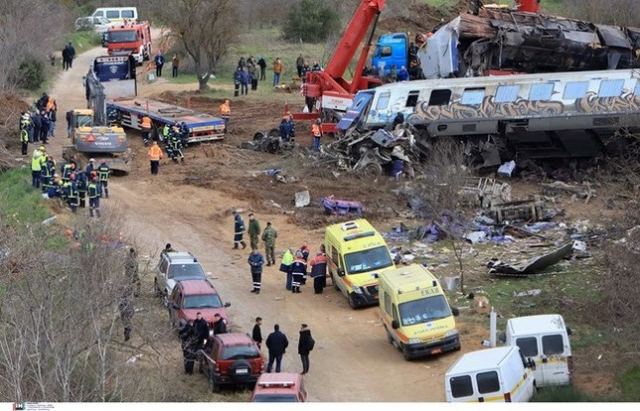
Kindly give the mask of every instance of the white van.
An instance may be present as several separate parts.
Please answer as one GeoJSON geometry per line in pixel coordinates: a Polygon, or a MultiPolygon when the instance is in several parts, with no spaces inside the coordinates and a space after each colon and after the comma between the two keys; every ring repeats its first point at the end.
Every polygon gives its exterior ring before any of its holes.
{"type": "Polygon", "coordinates": [[[518,346],[523,356],[534,360],[536,364],[535,376],[538,387],[571,384],[572,360],[571,346],[569,339],[570,331],[566,328],[562,315],[550,314],[512,318],[507,321],[505,340],[505,345],[518,346]]]}
{"type": "Polygon", "coordinates": [[[528,402],[532,397],[536,388],[535,378],[531,369],[535,367],[533,361],[524,359],[517,346],[507,346],[466,353],[455,363],[451,366],[445,375],[446,402],[528,402]]]}
{"type": "Polygon", "coordinates": [[[122,23],[126,20],[138,20],[138,13],[136,7],[106,7],[102,8],[97,8],[92,15],[92,17],[103,17],[107,19],[113,23],[122,23]]]}

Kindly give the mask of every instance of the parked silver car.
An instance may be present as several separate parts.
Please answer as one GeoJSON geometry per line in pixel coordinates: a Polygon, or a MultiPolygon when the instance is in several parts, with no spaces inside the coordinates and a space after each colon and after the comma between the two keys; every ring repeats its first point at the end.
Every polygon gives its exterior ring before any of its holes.
{"type": "Polygon", "coordinates": [[[201,265],[191,253],[187,252],[162,252],[160,258],[160,260],[156,269],[156,273],[154,281],[154,289],[156,296],[162,296],[166,305],[167,297],[171,294],[176,283],[181,280],[207,279],[206,275],[201,265]]]}
{"type": "Polygon", "coordinates": [[[113,23],[109,22],[111,21],[106,18],[102,17],[87,17],[81,17],[76,19],[75,24],[75,31],[89,31],[93,30],[99,33],[105,33],[113,23]]]}

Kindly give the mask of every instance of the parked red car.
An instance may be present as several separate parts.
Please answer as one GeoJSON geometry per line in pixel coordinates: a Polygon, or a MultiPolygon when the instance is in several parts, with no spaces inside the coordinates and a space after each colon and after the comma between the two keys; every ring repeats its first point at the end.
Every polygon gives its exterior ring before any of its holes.
{"type": "Polygon", "coordinates": [[[227,333],[214,336],[210,345],[199,353],[199,361],[200,369],[208,377],[210,390],[217,393],[222,386],[235,386],[240,385],[253,386],[263,372],[265,367],[263,358],[256,344],[248,334],[236,333],[227,333]]]}
{"type": "Polygon", "coordinates": [[[302,375],[294,373],[266,373],[261,375],[256,384],[252,397],[251,402],[306,402],[307,394],[303,380],[302,375]]]}
{"type": "Polygon", "coordinates": [[[179,326],[181,321],[186,323],[190,320],[195,320],[198,312],[213,326],[214,316],[216,313],[229,323],[228,315],[225,308],[230,306],[230,303],[223,303],[218,293],[211,283],[206,280],[200,279],[195,280],[186,280],[177,282],[173,289],[168,301],[168,305],[170,320],[172,325],[176,330],[179,326]]]}

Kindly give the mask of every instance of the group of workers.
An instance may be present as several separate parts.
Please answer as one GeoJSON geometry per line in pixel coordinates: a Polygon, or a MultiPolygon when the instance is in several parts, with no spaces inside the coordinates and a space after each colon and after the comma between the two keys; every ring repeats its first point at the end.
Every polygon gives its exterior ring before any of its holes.
{"type": "Polygon", "coordinates": [[[43,93],[40,99],[39,98],[28,112],[22,112],[20,116],[19,123],[21,150],[22,155],[28,155],[28,144],[41,142],[43,144],[47,144],[50,137],[54,137],[56,120],[57,120],[57,103],[54,98],[43,93]]]}
{"type": "MultiPolygon", "coordinates": [[[[252,280],[252,293],[260,294],[262,286],[262,275],[265,258],[258,250],[260,238],[264,243],[266,260],[266,266],[276,265],[275,252],[275,247],[278,234],[270,221],[266,224],[265,230],[261,232],[260,224],[253,213],[249,213],[249,226],[247,231],[240,213],[234,210],[234,249],[247,248],[243,237],[246,230],[250,238],[251,252],[248,258],[252,280]]],[[[324,245],[320,245],[320,251],[309,261],[310,250],[306,241],[294,254],[291,247],[284,252],[279,270],[286,275],[285,288],[293,293],[301,293],[301,288],[306,282],[306,278],[308,274],[313,278],[313,285],[315,294],[321,294],[326,286],[327,260],[324,245]]]]}
{"type": "Polygon", "coordinates": [[[111,171],[110,167],[104,160],[97,166],[95,159],[90,159],[84,171],[75,160],[71,160],[62,165],[58,173],[56,169],[56,162],[52,155],[47,154],[45,146],[41,146],[34,150],[31,161],[32,181],[32,187],[41,189],[43,194],[48,198],[61,198],[70,208],[74,213],[80,208],[85,208],[87,197],[89,201],[89,213],[91,217],[100,217],[100,199],[109,197],[108,183],[111,171]]]}
{"type": "Polygon", "coordinates": [[[182,324],[179,333],[183,354],[185,374],[193,374],[194,364],[199,350],[207,350],[211,348],[211,334],[215,335],[227,333],[227,321],[218,313],[214,314],[214,319],[211,325],[203,316],[201,312],[197,312],[196,316],[196,320],[191,320],[182,324]]]}

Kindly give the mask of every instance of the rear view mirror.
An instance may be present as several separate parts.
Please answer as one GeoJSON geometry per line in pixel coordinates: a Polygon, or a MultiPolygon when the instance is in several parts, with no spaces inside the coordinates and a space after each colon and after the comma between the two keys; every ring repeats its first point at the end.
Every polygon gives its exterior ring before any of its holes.
{"type": "Polygon", "coordinates": [[[527,367],[532,368],[530,369],[534,370],[536,369],[536,365],[535,361],[531,358],[528,358],[527,363],[527,367]]]}
{"type": "Polygon", "coordinates": [[[573,335],[572,334],[572,332],[571,328],[567,327],[566,326],[566,331],[569,336],[573,335]]]}
{"type": "Polygon", "coordinates": [[[393,320],[391,324],[392,328],[394,329],[398,329],[399,327],[399,322],[397,320],[393,320]]]}
{"type": "Polygon", "coordinates": [[[460,311],[459,311],[458,307],[451,307],[451,311],[453,315],[454,316],[456,317],[460,315],[460,311]]]}
{"type": "Polygon", "coordinates": [[[338,267],[337,274],[338,272],[338,276],[342,277],[345,276],[345,271],[343,269],[339,268],[338,267]]]}
{"type": "Polygon", "coordinates": [[[228,302],[224,304],[224,307],[227,308],[231,306],[231,304],[232,303],[228,302]]]}

